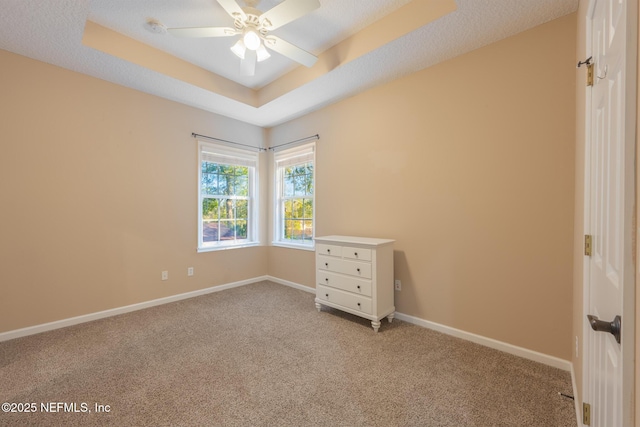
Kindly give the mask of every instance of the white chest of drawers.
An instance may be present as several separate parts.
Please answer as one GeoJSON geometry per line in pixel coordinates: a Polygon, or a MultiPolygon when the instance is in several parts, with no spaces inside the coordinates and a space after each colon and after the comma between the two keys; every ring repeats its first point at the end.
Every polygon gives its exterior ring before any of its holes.
{"type": "Polygon", "coordinates": [[[316,237],[316,293],[315,304],[319,312],[322,305],[331,307],[371,320],[372,328],[377,332],[384,317],[388,317],[389,323],[393,320],[395,309],[394,303],[393,244],[394,240],[345,236],[328,236],[324,237],[316,237]]]}

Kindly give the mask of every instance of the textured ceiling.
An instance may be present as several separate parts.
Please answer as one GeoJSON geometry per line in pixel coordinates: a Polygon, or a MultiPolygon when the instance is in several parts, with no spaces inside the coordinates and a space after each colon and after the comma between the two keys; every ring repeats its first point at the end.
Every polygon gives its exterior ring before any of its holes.
{"type": "MultiPolygon", "coordinates": [[[[91,0],[89,19],[97,23],[148,44],[248,87],[260,88],[299,65],[272,51],[272,59],[258,64],[256,76],[244,77],[239,75],[239,59],[228,49],[237,38],[215,38],[193,39],[154,34],[146,29],[143,24],[151,17],[170,28],[187,27],[233,27],[233,20],[215,0],[115,0],[91,0]]],[[[364,1],[321,0],[321,8],[274,31],[276,35],[295,44],[311,53],[318,54],[412,0],[370,0],[364,1]],[[368,10],[364,14],[362,8],[364,4],[368,10]]],[[[282,0],[261,0],[256,7],[264,13],[282,0]]],[[[239,5],[244,5],[243,0],[239,0],[239,5]]]]}
{"type": "MultiPolygon", "coordinates": [[[[209,111],[265,127],[273,126],[357,93],[373,86],[395,79],[573,12],[577,9],[578,0],[456,0],[454,11],[396,37],[367,33],[370,28],[388,28],[381,25],[416,2],[437,5],[451,0],[322,0],[319,9],[272,32],[321,58],[340,42],[344,45],[364,34],[378,43],[375,48],[324,69],[320,63],[309,70],[274,52],[269,60],[257,64],[256,75],[252,77],[239,76],[239,60],[228,50],[236,38],[185,39],[149,32],[144,23],[149,19],[155,19],[169,27],[232,26],[232,20],[215,0],[0,0],[0,48],[9,51],[209,111]],[[82,44],[88,20],[156,50],[190,63],[231,86],[243,88],[259,101],[251,102],[228,94],[122,58],[82,44]],[[285,88],[274,92],[274,87],[285,88]],[[287,85],[294,80],[300,83],[287,85]]],[[[278,4],[280,0],[262,0],[257,7],[265,11],[278,4]]]]}

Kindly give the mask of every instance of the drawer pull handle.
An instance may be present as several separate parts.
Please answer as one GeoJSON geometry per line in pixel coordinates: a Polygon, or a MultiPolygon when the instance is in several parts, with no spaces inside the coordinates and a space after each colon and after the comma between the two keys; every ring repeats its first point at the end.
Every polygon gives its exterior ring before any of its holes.
{"type": "Polygon", "coordinates": [[[357,289],[360,289],[361,288],[360,285],[357,285],[357,289]]]}
{"type": "Polygon", "coordinates": [[[361,305],[361,303],[357,303],[358,307],[362,306],[361,305]]]}
{"type": "Polygon", "coordinates": [[[327,249],[327,253],[331,254],[330,253],[330,249],[327,249]]]}
{"type": "Polygon", "coordinates": [[[325,263],[325,266],[328,267],[328,263],[325,263]]]}
{"type": "Polygon", "coordinates": [[[356,251],[354,254],[355,257],[358,257],[358,253],[356,251]]]}
{"type": "Polygon", "coordinates": [[[329,278],[325,278],[325,281],[328,282],[329,280],[329,278]]]}
{"type": "Polygon", "coordinates": [[[326,297],[329,297],[329,294],[327,292],[326,297]]]}
{"type": "Polygon", "coordinates": [[[357,272],[360,272],[360,268],[357,268],[357,272]]]}

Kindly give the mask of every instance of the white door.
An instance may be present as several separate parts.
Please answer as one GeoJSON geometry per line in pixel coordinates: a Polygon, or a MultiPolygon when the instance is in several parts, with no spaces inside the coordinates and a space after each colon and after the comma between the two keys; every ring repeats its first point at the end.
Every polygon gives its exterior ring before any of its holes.
{"type": "Polygon", "coordinates": [[[633,314],[623,310],[625,291],[634,287],[632,251],[634,189],[634,157],[635,131],[630,131],[628,110],[631,97],[635,103],[635,94],[628,94],[627,15],[627,0],[592,0],[589,8],[590,30],[590,50],[594,65],[594,82],[591,93],[587,137],[588,145],[586,216],[587,233],[592,235],[592,254],[588,261],[588,272],[585,278],[585,310],[592,318],[585,318],[584,338],[585,342],[583,401],[590,404],[591,427],[615,427],[630,426],[632,418],[628,392],[633,382],[633,375],[628,375],[629,364],[624,364],[625,346],[634,346],[633,339],[626,343],[627,334],[615,333],[633,326],[633,314]]]}

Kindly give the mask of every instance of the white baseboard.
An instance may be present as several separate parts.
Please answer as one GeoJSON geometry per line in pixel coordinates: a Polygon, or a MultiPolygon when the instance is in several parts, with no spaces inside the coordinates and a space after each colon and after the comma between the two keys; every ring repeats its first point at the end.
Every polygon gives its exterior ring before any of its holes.
{"type": "Polygon", "coordinates": [[[270,280],[267,275],[254,278],[230,283],[190,292],[139,303],[117,308],[61,320],[6,332],[0,334],[0,342],[70,326],[130,312],[186,299],[221,291],[261,281],[270,280]]]}
{"type": "MultiPolygon", "coordinates": [[[[262,281],[267,280],[310,293],[315,293],[315,289],[304,285],[271,276],[266,275],[258,277],[158,299],[66,319],[11,331],[0,333],[0,342],[48,331],[113,316],[147,308],[182,300],[262,281]]],[[[520,347],[429,321],[416,317],[397,312],[395,318],[423,327],[505,352],[567,371],[572,371],[572,364],[568,361],[520,347]]],[[[573,386],[575,391],[575,378],[573,386]]]]}
{"type": "Polygon", "coordinates": [[[291,287],[296,289],[315,294],[316,290],[313,288],[293,282],[278,278],[271,276],[266,276],[267,280],[280,284],[291,287]]]}
{"type": "Polygon", "coordinates": [[[537,362],[567,371],[570,371],[572,365],[569,361],[510,344],[482,336],[429,321],[397,312],[395,318],[411,323],[449,335],[469,341],[537,362]]]}
{"type": "MultiPolygon", "coordinates": [[[[395,318],[423,327],[456,337],[511,354],[567,371],[572,371],[573,368],[571,362],[552,356],[537,352],[482,336],[450,327],[398,312],[396,312],[395,318]]],[[[315,293],[315,288],[313,288],[296,283],[271,276],[267,276],[268,280],[308,292],[315,293]]],[[[575,392],[575,378],[573,386],[575,392]]]]}

